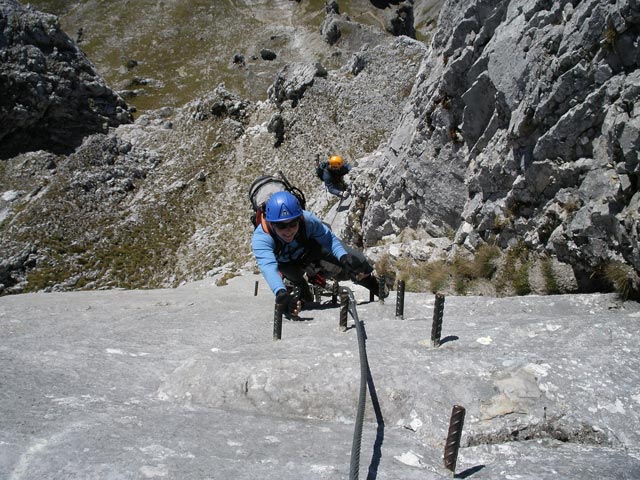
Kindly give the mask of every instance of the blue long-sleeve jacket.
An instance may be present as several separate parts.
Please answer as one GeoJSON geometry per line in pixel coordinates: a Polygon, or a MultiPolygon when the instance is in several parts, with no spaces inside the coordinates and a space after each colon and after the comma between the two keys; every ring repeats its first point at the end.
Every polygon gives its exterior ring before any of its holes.
{"type": "MultiPolygon", "coordinates": [[[[261,224],[254,231],[251,244],[253,252],[261,272],[275,295],[280,290],[286,288],[278,270],[278,263],[286,263],[300,258],[305,251],[304,246],[298,239],[301,235],[299,231],[294,240],[288,244],[280,240],[279,242],[284,246],[276,257],[276,241],[270,234],[265,232],[261,224]]],[[[310,212],[303,211],[306,240],[315,240],[325,249],[338,259],[347,254],[345,249],[341,242],[321,220],[310,212]]],[[[272,234],[276,235],[274,228],[272,234]]]]}
{"type": "Polygon", "coordinates": [[[339,181],[345,175],[352,169],[351,165],[346,163],[339,169],[331,172],[327,166],[322,173],[322,180],[330,193],[334,195],[341,196],[342,190],[336,187],[335,182],[339,181]]]}

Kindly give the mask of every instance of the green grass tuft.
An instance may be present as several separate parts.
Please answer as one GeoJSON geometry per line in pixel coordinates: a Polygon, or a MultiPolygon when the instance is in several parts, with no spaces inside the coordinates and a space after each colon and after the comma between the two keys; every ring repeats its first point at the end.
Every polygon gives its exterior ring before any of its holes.
{"type": "Polygon", "coordinates": [[[634,271],[630,266],[620,262],[611,262],[604,267],[604,277],[613,287],[622,300],[628,300],[635,292],[635,288],[634,281],[637,277],[634,271]]]}
{"type": "Polygon", "coordinates": [[[542,261],[541,265],[541,269],[545,284],[545,289],[547,293],[552,295],[559,293],[559,286],[557,282],[555,274],[553,270],[553,265],[552,261],[550,257],[545,257],[542,261]]]}

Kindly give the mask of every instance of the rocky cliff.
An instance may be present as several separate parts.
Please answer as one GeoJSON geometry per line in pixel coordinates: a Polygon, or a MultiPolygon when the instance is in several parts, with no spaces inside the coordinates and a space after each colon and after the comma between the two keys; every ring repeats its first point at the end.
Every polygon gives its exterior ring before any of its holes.
{"type": "Polygon", "coordinates": [[[84,138],[93,133],[106,133],[108,129],[133,120],[123,100],[107,86],[90,61],[66,33],[62,31],[56,17],[23,7],[15,0],[0,1],[0,118],[0,159],[5,159],[23,152],[41,149],[57,153],[70,153],[81,144],[84,138]]]}
{"type": "Polygon", "coordinates": [[[382,170],[363,215],[362,238],[367,246],[409,227],[425,230],[430,236],[445,236],[448,230],[455,230],[455,243],[474,250],[484,242],[496,242],[503,250],[519,244],[538,256],[548,255],[572,267],[580,289],[589,291],[604,288],[602,270],[613,262],[624,265],[637,290],[640,253],[638,246],[640,195],[638,191],[639,101],[639,4],[634,1],[601,2],[596,0],[577,2],[478,1],[474,2],[447,1],[440,14],[438,30],[423,64],[401,122],[373,165],[382,170]]]}
{"type": "MultiPolygon", "coordinates": [[[[340,233],[350,242],[363,247],[380,264],[390,260],[392,275],[404,264],[471,258],[487,246],[502,250],[493,276],[517,269],[531,277],[529,291],[550,292],[550,278],[559,291],[611,290],[615,285],[605,269],[613,267],[627,295],[638,291],[638,121],[635,107],[638,97],[638,5],[634,2],[444,2],[434,31],[428,19],[440,3],[376,2],[356,22],[337,1],[323,4],[275,1],[263,9],[245,9],[242,22],[257,22],[271,34],[244,39],[223,53],[228,57],[227,81],[181,106],[141,110],[135,122],[127,124],[126,106],[106,87],[100,92],[112,99],[114,117],[106,117],[107,108],[92,108],[93,117],[82,124],[110,126],[109,131],[93,130],[71,154],[44,145],[5,159],[0,170],[2,251],[0,278],[5,293],[34,289],[168,286],[233,268],[252,268],[246,190],[256,175],[281,170],[308,194],[310,208],[324,216],[333,203],[313,175],[314,158],[339,152],[356,166],[351,179],[355,197],[340,233]],[[232,83],[246,86],[274,70],[268,90],[250,96],[235,92],[232,83]],[[542,272],[547,284],[535,288],[535,271],[542,272]],[[421,41],[410,38],[418,22],[421,41]],[[264,55],[242,55],[262,48],[264,55]]],[[[15,1],[2,1],[3,18],[53,18],[22,7],[15,1]]],[[[2,125],[15,125],[9,115],[20,102],[0,111],[2,125]]],[[[13,51],[26,55],[34,45],[14,41],[13,51]]],[[[30,127],[17,125],[14,138],[31,138],[30,127]]],[[[53,133],[67,124],[43,125],[39,137],[53,133]]],[[[492,287],[487,293],[510,293],[514,289],[492,287]]],[[[7,58],[7,43],[0,43],[0,54],[7,58]]],[[[215,5],[207,14],[216,21],[215,5]]],[[[96,85],[106,83],[93,73],[96,85]]]]}

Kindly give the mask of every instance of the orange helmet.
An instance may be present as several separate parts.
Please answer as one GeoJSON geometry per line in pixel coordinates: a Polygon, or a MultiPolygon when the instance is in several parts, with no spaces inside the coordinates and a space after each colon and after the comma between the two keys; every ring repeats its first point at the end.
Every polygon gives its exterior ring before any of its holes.
{"type": "Polygon", "coordinates": [[[335,155],[334,155],[330,157],[329,162],[329,167],[332,169],[338,169],[342,167],[343,165],[343,161],[342,157],[335,155]]]}

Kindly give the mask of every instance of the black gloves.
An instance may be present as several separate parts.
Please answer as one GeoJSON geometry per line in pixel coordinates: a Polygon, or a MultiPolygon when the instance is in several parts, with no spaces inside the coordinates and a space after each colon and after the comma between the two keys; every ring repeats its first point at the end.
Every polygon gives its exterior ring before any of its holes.
{"type": "Polygon", "coordinates": [[[353,256],[349,254],[344,255],[340,258],[340,262],[345,271],[351,279],[355,281],[359,273],[361,273],[361,269],[357,266],[353,256]]]}
{"type": "Polygon", "coordinates": [[[282,305],[283,313],[289,318],[298,314],[300,303],[299,294],[295,291],[291,293],[284,289],[282,289],[277,292],[276,297],[276,305],[282,305]]]}

